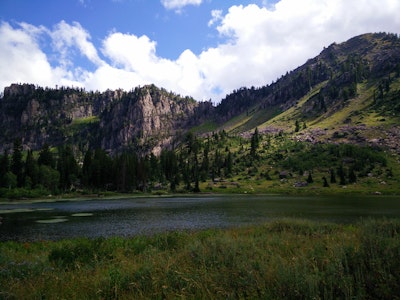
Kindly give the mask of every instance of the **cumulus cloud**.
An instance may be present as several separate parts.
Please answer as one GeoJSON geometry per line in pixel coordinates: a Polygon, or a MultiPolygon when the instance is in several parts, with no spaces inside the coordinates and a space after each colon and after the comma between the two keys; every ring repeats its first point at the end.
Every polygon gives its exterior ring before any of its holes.
{"type": "Polygon", "coordinates": [[[201,4],[202,2],[202,0],[161,0],[161,4],[167,9],[172,10],[176,10],[174,11],[180,12],[183,7],[190,5],[195,5],[197,6],[201,4]]]}
{"type": "Polygon", "coordinates": [[[90,35],[78,22],[73,22],[72,25],[68,24],[64,21],[62,21],[55,26],[54,30],[49,33],[52,39],[53,45],[56,51],[60,54],[61,62],[66,65],[71,64],[70,58],[73,54],[72,49],[76,47],[79,51],[81,55],[83,55],[93,63],[100,66],[103,62],[99,57],[96,49],[90,41],[90,35]]]}
{"type": "Polygon", "coordinates": [[[43,29],[34,27],[24,24],[19,29],[15,29],[7,23],[2,23],[0,27],[0,81],[1,89],[13,82],[28,82],[33,81],[36,83],[46,85],[52,81],[53,70],[47,60],[46,54],[41,50],[36,38],[36,37],[43,29]]]}
{"type": "MultiPolygon", "coordinates": [[[[217,32],[220,38],[218,46],[207,48],[197,55],[189,49],[183,51],[177,59],[166,59],[157,54],[157,42],[144,35],[140,36],[113,31],[103,38],[100,47],[96,47],[91,41],[90,34],[78,23],[69,24],[63,21],[51,28],[37,27],[27,24],[12,26],[8,23],[0,23],[0,89],[14,82],[29,82],[44,85],[68,85],[83,86],[88,89],[101,90],[120,88],[128,90],[138,85],[152,83],[184,95],[191,95],[199,100],[212,98],[216,103],[229,92],[243,86],[259,86],[267,84],[303,63],[309,58],[316,56],[324,47],[334,42],[342,42],[353,36],[364,33],[385,31],[399,33],[400,19],[397,15],[400,10],[400,1],[382,0],[378,3],[374,0],[281,0],[274,5],[260,7],[254,4],[233,6],[226,12],[215,10],[210,13],[209,29],[217,32]],[[92,68],[77,64],[76,56],[83,57],[91,64],[92,68]],[[49,39],[53,52],[44,51],[43,43],[49,39]]],[[[201,1],[169,1],[163,0],[163,4],[170,9],[177,9],[189,4],[200,4],[201,1]]]]}
{"type": "MultiPolygon", "coordinates": [[[[385,31],[390,32],[399,32],[400,20],[394,12],[400,10],[400,1],[384,0],[378,3],[370,0],[351,1],[341,0],[281,0],[272,7],[260,7],[253,4],[245,6],[232,6],[226,14],[216,23],[216,31],[228,41],[215,48],[209,49],[203,52],[199,58],[209,68],[205,74],[206,79],[212,82],[219,83],[222,91],[221,96],[226,92],[241,86],[264,85],[272,81],[303,63],[309,58],[316,56],[324,47],[329,45],[333,42],[341,42],[361,33],[385,31]]],[[[211,20],[216,19],[213,14],[211,20]]]]}

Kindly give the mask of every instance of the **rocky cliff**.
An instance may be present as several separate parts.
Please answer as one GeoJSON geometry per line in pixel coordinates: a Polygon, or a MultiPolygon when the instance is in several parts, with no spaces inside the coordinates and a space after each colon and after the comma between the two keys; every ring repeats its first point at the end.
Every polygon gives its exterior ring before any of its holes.
{"type": "Polygon", "coordinates": [[[53,89],[37,87],[29,84],[14,84],[4,89],[4,97],[0,100],[0,152],[11,148],[15,138],[21,138],[25,149],[40,149],[45,143],[55,146],[68,142],[83,148],[92,148],[101,147],[111,152],[117,152],[127,148],[132,148],[139,151],[159,153],[161,148],[171,146],[174,137],[180,132],[185,132],[189,125],[195,125],[199,120],[200,111],[212,109],[212,105],[208,103],[199,103],[188,97],[182,97],[150,85],[127,92],[120,90],[103,92],[87,92],[81,89],[65,88],[53,89]]]}

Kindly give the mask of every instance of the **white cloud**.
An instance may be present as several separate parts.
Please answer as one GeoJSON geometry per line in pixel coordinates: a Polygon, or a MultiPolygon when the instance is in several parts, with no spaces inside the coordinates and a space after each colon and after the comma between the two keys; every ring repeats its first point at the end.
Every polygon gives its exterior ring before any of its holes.
{"type": "Polygon", "coordinates": [[[208,22],[208,26],[210,27],[214,25],[216,23],[223,19],[222,15],[223,11],[221,10],[212,10],[211,13],[212,19],[208,22]]]}
{"type": "MultiPolygon", "coordinates": [[[[7,23],[0,23],[0,89],[14,82],[29,82],[42,85],[74,85],[102,91],[108,89],[122,88],[129,90],[138,85],[152,83],[184,95],[191,95],[199,100],[212,98],[215,103],[232,90],[245,86],[259,86],[267,84],[318,54],[324,47],[334,42],[342,42],[353,36],[364,33],[385,31],[399,33],[400,23],[398,16],[400,9],[400,1],[391,0],[341,0],[281,0],[273,6],[241,5],[232,7],[224,14],[218,10],[212,11],[208,25],[220,35],[221,39],[218,46],[208,48],[196,56],[190,49],[184,50],[177,59],[167,59],[157,55],[157,42],[144,35],[140,36],[118,32],[112,32],[101,41],[101,48],[94,45],[88,32],[78,23],[69,24],[62,21],[52,29],[22,23],[14,27],[7,23]],[[78,58],[87,58],[93,69],[77,64],[78,58]],[[53,48],[51,53],[45,52],[43,44],[49,40],[53,48]]],[[[164,0],[162,4],[171,9],[177,9],[189,4],[198,4],[202,1],[168,1],[164,0]]]]}
{"type": "Polygon", "coordinates": [[[21,29],[15,29],[7,23],[2,23],[0,27],[0,85],[2,89],[11,83],[18,82],[22,83],[33,82],[44,85],[49,84],[52,80],[53,71],[47,60],[46,54],[41,50],[35,36],[42,31],[42,29],[29,26],[25,23],[21,29]]]}
{"type": "MultiPolygon", "coordinates": [[[[270,8],[255,5],[241,6],[232,6],[227,14],[223,16],[217,27],[219,34],[227,39],[226,43],[221,44],[216,48],[206,50],[200,56],[200,65],[207,66],[205,74],[206,80],[219,85],[223,91],[220,95],[242,86],[258,85],[264,85],[302,64],[309,58],[316,56],[324,47],[334,42],[342,42],[353,36],[368,32],[376,32],[383,31],[399,33],[400,21],[395,12],[400,10],[400,1],[384,0],[378,2],[371,0],[334,0],[282,0],[270,8]]],[[[215,14],[211,20],[214,25],[215,14]]]]}
{"type": "Polygon", "coordinates": [[[197,6],[201,4],[203,0],[161,0],[161,4],[167,9],[172,10],[176,10],[174,11],[180,12],[183,7],[190,5],[195,5],[197,6]]]}
{"type": "Polygon", "coordinates": [[[60,54],[62,64],[68,65],[71,64],[70,57],[73,56],[73,51],[71,51],[74,47],[78,48],[81,55],[83,55],[93,63],[100,66],[103,62],[99,57],[96,49],[93,44],[89,41],[90,37],[89,33],[81,27],[80,23],[74,22],[71,26],[64,21],[62,21],[57,24],[52,32],[50,32],[55,50],[60,54]]]}

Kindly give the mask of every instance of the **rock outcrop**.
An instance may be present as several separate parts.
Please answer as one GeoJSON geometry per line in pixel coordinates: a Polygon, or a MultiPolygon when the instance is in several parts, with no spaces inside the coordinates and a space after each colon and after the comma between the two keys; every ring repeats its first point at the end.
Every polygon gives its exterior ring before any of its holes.
{"type": "Polygon", "coordinates": [[[4,89],[4,97],[0,100],[0,152],[11,148],[15,138],[21,138],[25,149],[40,149],[45,143],[55,146],[69,142],[84,148],[92,148],[101,147],[112,153],[118,152],[128,148],[147,153],[159,153],[163,147],[171,146],[175,137],[186,131],[189,125],[193,125],[202,119],[198,112],[213,108],[211,104],[199,103],[188,97],[182,97],[150,85],[135,89],[129,92],[119,90],[113,91],[109,90],[103,93],[87,92],[81,89],[64,88],[56,89],[43,88],[25,84],[14,84],[4,89]]]}

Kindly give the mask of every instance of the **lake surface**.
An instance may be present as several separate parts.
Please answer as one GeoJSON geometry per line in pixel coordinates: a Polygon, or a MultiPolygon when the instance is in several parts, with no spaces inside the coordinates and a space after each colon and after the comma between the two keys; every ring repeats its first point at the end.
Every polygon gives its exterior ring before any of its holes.
{"type": "Polygon", "coordinates": [[[3,219],[0,228],[0,241],[14,240],[21,241],[54,240],[75,237],[98,237],[147,235],[172,230],[193,230],[209,228],[218,228],[235,227],[266,222],[283,217],[308,219],[318,221],[342,223],[354,223],[363,218],[395,218],[400,217],[400,196],[348,196],[330,197],[314,196],[310,197],[263,195],[255,196],[245,195],[221,196],[165,197],[121,199],[99,199],[76,201],[29,203],[0,203],[0,215],[3,219]]]}

